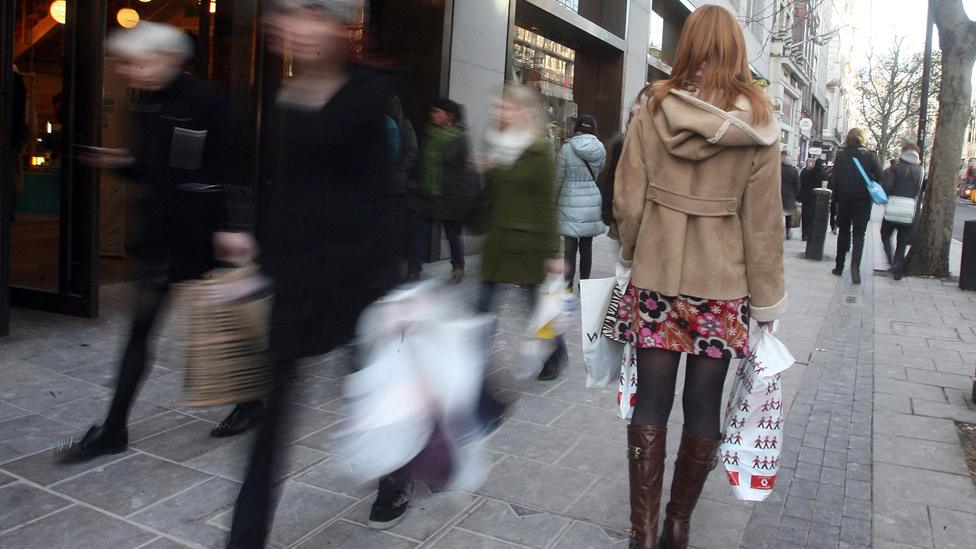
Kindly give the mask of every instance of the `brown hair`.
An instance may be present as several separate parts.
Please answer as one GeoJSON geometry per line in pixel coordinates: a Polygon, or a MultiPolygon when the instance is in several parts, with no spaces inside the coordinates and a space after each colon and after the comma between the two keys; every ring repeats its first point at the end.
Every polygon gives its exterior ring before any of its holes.
{"type": "Polygon", "coordinates": [[[697,72],[703,67],[700,86],[701,98],[726,111],[734,109],[739,96],[744,96],[752,107],[752,122],[763,126],[771,121],[772,115],[768,99],[762,89],[753,84],[743,33],[737,21],[726,9],[713,5],[708,5],[695,10],[687,19],[677,45],[671,77],[656,84],[653,89],[654,109],[658,109],[661,102],[672,90],[683,89],[687,82],[694,81],[697,72]]]}
{"type": "Polygon", "coordinates": [[[901,150],[903,151],[912,150],[921,155],[920,147],[916,144],[911,142],[907,142],[902,144],[901,150]]]}
{"type": "Polygon", "coordinates": [[[859,148],[863,147],[865,139],[865,135],[863,130],[859,128],[851,128],[847,134],[845,144],[849,147],[859,148]]]}

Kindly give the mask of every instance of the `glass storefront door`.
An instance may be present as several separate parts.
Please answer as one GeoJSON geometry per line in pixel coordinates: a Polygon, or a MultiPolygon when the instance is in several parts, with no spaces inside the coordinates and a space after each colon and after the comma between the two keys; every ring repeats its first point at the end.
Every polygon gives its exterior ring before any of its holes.
{"type": "Polygon", "coordinates": [[[97,311],[96,257],[93,250],[97,239],[93,229],[97,192],[97,171],[78,163],[74,154],[77,145],[98,145],[100,131],[101,75],[101,38],[104,33],[104,1],[68,2],[57,0],[14,0],[11,23],[2,37],[11,54],[2,67],[11,89],[4,113],[4,143],[12,146],[5,166],[3,191],[9,217],[2,228],[9,238],[3,253],[8,260],[11,303],[77,315],[94,316],[97,311]]]}

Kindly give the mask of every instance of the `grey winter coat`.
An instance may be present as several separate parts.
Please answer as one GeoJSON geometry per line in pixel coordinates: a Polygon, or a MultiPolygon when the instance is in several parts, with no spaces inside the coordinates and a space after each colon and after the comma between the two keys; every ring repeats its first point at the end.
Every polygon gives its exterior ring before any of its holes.
{"type": "Polygon", "coordinates": [[[602,219],[602,197],[594,177],[598,177],[606,160],[606,151],[604,146],[596,136],[588,134],[582,134],[573,137],[563,145],[557,158],[555,188],[558,210],[558,230],[561,235],[575,237],[590,237],[602,234],[607,228],[602,219]]]}

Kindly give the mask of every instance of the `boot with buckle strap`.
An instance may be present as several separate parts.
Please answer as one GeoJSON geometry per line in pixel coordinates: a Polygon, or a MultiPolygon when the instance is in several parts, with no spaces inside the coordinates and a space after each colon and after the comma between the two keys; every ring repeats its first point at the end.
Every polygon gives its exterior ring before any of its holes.
{"type": "Polygon", "coordinates": [[[631,514],[630,549],[657,549],[657,535],[665,456],[667,428],[648,425],[628,425],[628,452],[631,514]]]}
{"type": "Polygon", "coordinates": [[[671,499],[666,508],[666,516],[660,541],[660,549],[686,549],[688,545],[691,516],[709,473],[716,465],[718,460],[717,451],[722,439],[711,440],[703,439],[684,429],[677,457],[671,489],[671,499]]]}

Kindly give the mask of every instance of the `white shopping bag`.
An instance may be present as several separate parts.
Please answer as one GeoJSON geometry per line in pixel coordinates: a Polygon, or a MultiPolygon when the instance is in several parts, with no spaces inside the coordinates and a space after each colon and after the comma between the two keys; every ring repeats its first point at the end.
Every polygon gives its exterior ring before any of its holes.
{"type": "Polygon", "coordinates": [[[623,419],[631,420],[637,399],[637,363],[636,350],[633,344],[623,344],[623,349],[619,379],[618,383],[617,406],[617,416],[623,419]]]}
{"type": "Polygon", "coordinates": [[[724,438],[719,450],[719,457],[726,470],[729,482],[737,498],[746,501],[762,501],[770,494],[775,485],[783,439],[782,393],[780,385],[780,374],[796,362],[787,348],[768,330],[759,328],[759,333],[750,336],[755,343],[749,357],[741,362],[737,371],[726,410],[724,438]]]}
{"type": "Polygon", "coordinates": [[[556,338],[567,332],[573,324],[577,305],[574,295],[566,288],[562,274],[549,274],[538,289],[537,303],[532,313],[521,348],[518,368],[513,372],[513,377],[519,380],[531,379],[539,374],[545,362],[558,347],[556,338]]]}
{"type": "Polygon", "coordinates": [[[424,450],[438,425],[452,452],[453,473],[446,486],[470,491],[479,487],[488,468],[477,449],[482,435],[476,412],[487,361],[485,346],[495,323],[489,315],[472,316],[443,288],[425,284],[393,292],[363,312],[358,328],[358,342],[365,358],[363,369],[347,377],[344,386],[349,418],[344,429],[335,437],[337,452],[353,465],[353,473],[361,480],[371,480],[388,474],[407,464],[424,450]]]}
{"type": "Polygon", "coordinates": [[[610,278],[580,280],[580,301],[583,361],[587,373],[586,388],[608,386],[619,379],[625,344],[614,340],[607,336],[605,326],[612,299],[616,291],[619,298],[627,288],[630,276],[630,269],[617,264],[617,276],[610,278]]]}

